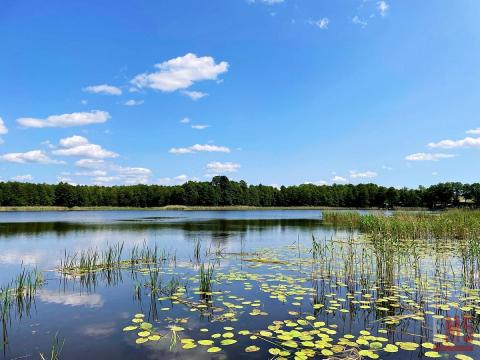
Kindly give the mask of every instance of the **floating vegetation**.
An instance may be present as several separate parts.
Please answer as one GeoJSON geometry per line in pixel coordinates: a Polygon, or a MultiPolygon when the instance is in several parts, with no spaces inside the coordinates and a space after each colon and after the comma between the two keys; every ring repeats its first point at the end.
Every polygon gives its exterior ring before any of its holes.
{"type": "MultiPolygon", "coordinates": [[[[394,353],[415,352],[420,357],[442,357],[447,351],[458,359],[471,359],[458,344],[474,347],[479,346],[480,292],[477,267],[468,256],[476,250],[454,241],[379,239],[352,236],[345,239],[319,239],[312,237],[311,248],[297,243],[277,248],[257,249],[255,257],[245,258],[234,253],[224,253],[222,260],[230,264],[213,272],[213,266],[201,262],[197,275],[190,267],[177,268],[175,275],[193,285],[198,282],[198,289],[186,286],[169,295],[158,298],[160,308],[167,314],[175,311],[176,317],[160,316],[153,325],[144,314],[136,314],[123,331],[136,333],[135,343],[139,345],[151,342],[168,341],[171,351],[203,350],[207,353],[223,353],[238,357],[242,353],[261,353],[270,358],[287,359],[327,358],[336,360],[379,359],[394,353]],[[462,324],[455,327],[446,326],[450,320],[461,318],[462,324]],[[166,301],[171,303],[169,307],[162,305],[166,301]]],[[[399,355],[399,360],[408,355],[399,355]]]]}
{"type": "MultiPolygon", "coordinates": [[[[240,358],[357,360],[361,359],[450,358],[462,360],[478,359],[480,352],[480,241],[476,229],[479,213],[448,212],[439,214],[403,213],[388,215],[339,212],[325,217],[324,221],[356,231],[331,232],[328,237],[314,236],[279,246],[257,244],[244,251],[243,242],[239,251],[226,246],[224,242],[211,243],[195,240],[177,262],[176,255],[145,244],[125,250],[123,244],[111,245],[100,251],[92,249],[65,256],[58,269],[63,278],[86,284],[98,277],[109,279],[108,284],[117,284],[114,279],[131,280],[124,288],[134,304],[122,311],[122,335],[133,351],[138,351],[138,357],[158,350],[160,356],[170,358],[240,358]]],[[[16,304],[17,293],[22,300],[35,292],[33,283],[42,283],[32,274],[22,273],[7,289],[0,290],[0,300],[16,304]]],[[[113,331],[104,336],[114,337],[119,335],[113,331]]],[[[61,350],[63,343],[57,342],[56,349],[61,350]]],[[[57,358],[46,354],[42,359],[57,358]]]]}

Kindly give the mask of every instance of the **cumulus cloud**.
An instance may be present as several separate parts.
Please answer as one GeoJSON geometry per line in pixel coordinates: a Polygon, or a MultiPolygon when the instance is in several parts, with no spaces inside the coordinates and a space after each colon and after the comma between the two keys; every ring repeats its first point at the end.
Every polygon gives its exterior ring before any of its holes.
{"type": "Polygon", "coordinates": [[[477,129],[471,129],[466,131],[467,134],[480,135],[480,128],[475,128],[477,129]]]}
{"type": "Polygon", "coordinates": [[[143,73],[136,76],[130,82],[139,88],[150,88],[164,92],[171,92],[188,88],[196,82],[208,80],[217,80],[219,75],[228,71],[228,63],[224,61],[216,63],[213,57],[208,56],[200,57],[191,53],[185,55],[155,65],[156,71],[149,73],[143,73]]]}
{"type": "Polygon", "coordinates": [[[327,185],[328,183],[327,181],[323,180],[319,180],[317,181],[312,181],[314,182],[306,181],[305,180],[304,184],[310,184],[319,186],[322,185],[327,185]]]}
{"type": "Polygon", "coordinates": [[[432,142],[428,144],[428,147],[433,148],[441,148],[446,149],[461,148],[476,147],[480,147],[480,137],[476,138],[470,137],[466,137],[466,138],[458,140],[448,140],[450,139],[440,141],[435,143],[436,142],[432,142]]]}
{"type": "Polygon", "coordinates": [[[187,117],[185,117],[181,119],[180,122],[180,123],[185,124],[186,124],[190,123],[190,119],[187,117]]]}
{"type": "Polygon", "coordinates": [[[377,9],[381,16],[386,16],[390,8],[390,5],[385,1],[378,1],[377,4],[377,9]]]}
{"type": "Polygon", "coordinates": [[[31,182],[33,180],[33,176],[29,174],[25,174],[27,175],[18,175],[11,178],[12,181],[21,182],[31,182]]]}
{"type": "Polygon", "coordinates": [[[73,156],[89,158],[97,159],[112,158],[119,156],[115,153],[102,148],[100,145],[90,143],[88,139],[82,136],[75,135],[67,138],[60,139],[60,144],[61,148],[54,150],[53,153],[57,155],[66,156],[73,156]]]}
{"type": "Polygon", "coordinates": [[[82,171],[74,173],[75,176],[79,176],[96,177],[100,177],[107,176],[107,171],[103,170],[95,170],[91,171],[82,171]]]}
{"type": "Polygon", "coordinates": [[[127,184],[143,184],[148,182],[151,174],[152,173],[150,169],[141,167],[126,167],[116,166],[111,169],[118,174],[118,178],[127,184]]]}
{"type": "Polygon", "coordinates": [[[411,154],[405,157],[406,160],[413,161],[437,161],[443,159],[456,157],[452,154],[434,153],[429,153],[419,152],[421,153],[417,153],[411,154]]]}
{"type": "Polygon", "coordinates": [[[332,184],[333,183],[346,183],[348,180],[344,177],[336,175],[331,179],[332,184]]]}
{"type": "Polygon", "coordinates": [[[0,116],[0,135],[4,135],[8,133],[8,130],[2,118],[0,116]]]}
{"type": "MultiPolygon", "coordinates": [[[[259,0],[258,2],[268,5],[272,5],[279,4],[284,2],[284,0],[259,0]]],[[[246,0],[250,3],[254,3],[257,1],[253,0],[246,0]]]]}
{"type": "MultiPolygon", "coordinates": [[[[172,178],[168,177],[163,178],[159,178],[157,181],[158,184],[163,185],[180,185],[188,181],[189,181],[189,179],[187,175],[183,174],[172,178]]],[[[195,179],[190,179],[192,180],[196,179],[194,178],[195,179]]]]}
{"type": "Polygon", "coordinates": [[[122,90],[120,88],[106,84],[103,84],[99,85],[90,86],[83,88],[83,91],[90,93],[100,94],[107,95],[115,95],[117,96],[122,94],[122,90]]]}
{"type": "Polygon", "coordinates": [[[330,20],[326,17],[324,17],[318,20],[314,21],[313,20],[309,21],[309,23],[323,30],[329,29],[328,28],[330,20]]]}
{"type": "Polygon", "coordinates": [[[196,144],[189,147],[179,148],[172,148],[168,151],[173,154],[187,154],[199,152],[222,152],[229,153],[230,151],[229,147],[213,145],[206,144],[202,145],[200,144],[196,144]]]}
{"type": "Polygon", "coordinates": [[[35,128],[58,127],[67,127],[80,126],[99,123],[103,123],[110,119],[110,114],[104,111],[95,110],[88,112],[84,112],[70,113],[58,115],[52,115],[44,119],[36,118],[20,118],[16,120],[20,125],[26,128],[35,128]]]}
{"type": "Polygon", "coordinates": [[[135,100],[131,99],[125,102],[124,103],[125,106],[136,106],[140,105],[144,103],[144,100],[135,100]]]}
{"type": "Polygon", "coordinates": [[[104,160],[94,159],[81,159],[75,162],[75,166],[82,168],[92,169],[96,169],[101,167],[105,164],[104,160]]]}
{"type": "Polygon", "coordinates": [[[182,91],[182,94],[189,97],[190,98],[195,101],[196,101],[204,97],[208,96],[208,94],[203,92],[197,91],[182,91]]]}
{"type": "Polygon", "coordinates": [[[233,172],[237,172],[241,165],[235,163],[229,162],[221,162],[215,161],[207,164],[207,172],[210,174],[219,174],[233,172]]]}
{"type": "Polygon", "coordinates": [[[209,125],[205,125],[200,124],[196,125],[191,125],[191,128],[198,130],[203,130],[209,127],[209,125]]]}
{"type": "Polygon", "coordinates": [[[21,164],[28,163],[51,164],[63,164],[65,162],[52,159],[42,150],[34,150],[26,152],[10,153],[0,155],[0,159],[8,162],[21,164]]]}
{"type": "Polygon", "coordinates": [[[349,172],[351,178],[355,179],[359,178],[363,179],[364,178],[373,178],[377,176],[378,174],[375,172],[371,171],[359,172],[354,170],[349,172]]]}
{"type": "Polygon", "coordinates": [[[368,21],[358,16],[354,16],[352,19],[352,23],[361,27],[364,28],[368,25],[368,21]]]}

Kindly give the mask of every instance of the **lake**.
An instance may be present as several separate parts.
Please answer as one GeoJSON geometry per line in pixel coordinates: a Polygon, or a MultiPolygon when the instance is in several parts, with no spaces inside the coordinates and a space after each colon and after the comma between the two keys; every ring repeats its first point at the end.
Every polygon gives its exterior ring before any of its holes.
{"type": "Polygon", "coordinates": [[[323,226],[320,210],[264,210],[260,211],[81,211],[59,212],[0,212],[0,296],[10,299],[2,304],[2,352],[5,359],[38,358],[42,352],[48,360],[54,339],[63,344],[60,359],[129,359],[136,358],[155,359],[326,358],[335,356],[343,358],[415,359],[447,355],[461,359],[480,358],[480,353],[471,341],[479,332],[475,304],[480,302],[479,292],[459,276],[460,260],[451,248],[432,248],[426,243],[399,249],[386,258],[382,248],[371,244],[358,232],[323,226]],[[43,276],[27,296],[15,294],[13,283],[22,271],[28,274],[35,269],[43,276]]]}

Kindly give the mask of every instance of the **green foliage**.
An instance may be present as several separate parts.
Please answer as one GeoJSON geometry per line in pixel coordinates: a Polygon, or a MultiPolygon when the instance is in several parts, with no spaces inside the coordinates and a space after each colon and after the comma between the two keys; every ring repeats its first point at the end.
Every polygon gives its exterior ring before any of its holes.
{"type": "Polygon", "coordinates": [[[61,183],[55,185],[12,182],[0,182],[0,206],[58,206],[71,208],[76,206],[93,207],[101,206],[112,207],[161,207],[171,205],[202,206],[246,206],[269,207],[313,206],[336,207],[367,208],[417,207],[440,208],[465,206],[480,207],[480,184],[442,183],[425,188],[411,189],[404,188],[398,189],[392,187],[388,188],[374,184],[317,185],[307,184],[277,188],[263,185],[249,185],[244,181],[232,181],[224,176],[216,176],[209,182],[188,182],[180,186],[143,185],[121,186],[99,186],[73,185],[61,183]]]}
{"type": "Polygon", "coordinates": [[[323,220],[325,224],[341,227],[355,228],[366,234],[372,235],[378,239],[390,239],[401,240],[420,239],[424,240],[435,239],[476,240],[480,240],[480,211],[451,210],[439,213],[415,212],[395,212],[389,216],[381,212],[375,213],[361,214],[357,212],[337,211],[339,212],[324,212],[323,216],[323,220]]]}

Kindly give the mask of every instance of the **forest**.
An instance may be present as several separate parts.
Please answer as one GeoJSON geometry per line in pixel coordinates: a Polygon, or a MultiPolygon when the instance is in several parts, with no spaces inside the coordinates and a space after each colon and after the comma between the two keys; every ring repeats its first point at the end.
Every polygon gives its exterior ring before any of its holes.
{"type": "Polygon", "coordinates": [[[312,206],[321,207],[380,208],[419,207],[434,209],[453,207],[478,207],[480,203],[480,183],[464,184],[457,182],[441,183],[427,187],[420,186],[416,189],[385,187],[371,183],[365,184],[344,184],[322,185],[307,184],[277,187],[261,185],[249,185],[244,181],[233,181],[224,176],[215,176],[210,182],[188,182],[182,185],[171,186],[153,185],[126,185],[118,186],[72,185],[67,183],[51,184],[39,184],[15,182],[0,182],[0,206],[48,206],[77,207],[161,207],[169,205],[204,206],[241,206],[274,207],[312,206]]]}

